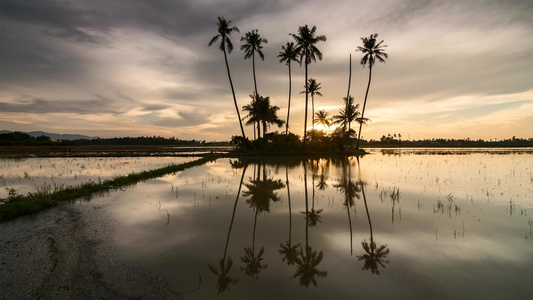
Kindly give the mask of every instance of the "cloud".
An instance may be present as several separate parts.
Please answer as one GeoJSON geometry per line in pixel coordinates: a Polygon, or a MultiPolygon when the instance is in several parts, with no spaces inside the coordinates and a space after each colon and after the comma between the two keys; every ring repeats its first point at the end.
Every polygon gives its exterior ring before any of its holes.
{"type": "Polygon", "coordinates": [[[63,113],[86,114],[117,114],[121,112],[115,108],[111,100],[97,94],[94,99],[88,100],[52,100],[35,98],[16,102],[0,102],[0,111],[4,112],[17,113],[50,114],[63,113]]]}

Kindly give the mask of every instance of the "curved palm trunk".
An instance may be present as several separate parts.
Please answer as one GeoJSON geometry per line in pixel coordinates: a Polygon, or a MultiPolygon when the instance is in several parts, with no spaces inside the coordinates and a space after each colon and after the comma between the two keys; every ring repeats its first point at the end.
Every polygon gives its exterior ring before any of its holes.
{"type": "Polygon", "coordinates": [[[291,240],[292,224],[292,220],[291,205],[290,190],[289,186],[288,171],[288,167],[286,167],[286,178],[287,192],[288,198],[289,216],[289,245],[291,245],[291,240]]]}
{"type": "Polygon", "coordinates": [[[289,91],[288,108],[287,116],[286,131],[286,135],[288,135],[289,125],[290,110],[291,94],[291,68],[290,59],[288,64],[289,70],[289,91]]]}
{"type": "MultiPolygon", "coordinates": [[[[361,120],[363,120],[364,116],[367,99],[368,94],[370,85],[371,83],[372,65],[370,63],[369,68],[369,79],[365,95],[364,103],[361,115],[361,120]]],[[[361,135],[361,131],[363,123],[361,121],[359,129],[357,142],[356,149],[359,149],[360,139],[361,135]]]]}
{"type": "MultiPolygon", "coordinates": [[[[255,51],[252,52],[252,57],[253,75],[254,83],[255,95],[254,99],[251,100],[255,102],[257,97],[258,97],[258,93],[256,80],[255,63],[255,51]]],[[[257,130],[257,138],[260,138],[259,122],[256,123],[258,123],[257,130]]],[[[255,130],[254,132],[254,140],[255,138],[255,130]]]]}
{"type": "Polygon", "coordinates": [[[305,56],[305,86],[306,90],[305,107],[304,127],[303,146],[304,151],[306,147],[307,123],[308,107],[308,64],[307,59],[308,55],[308,51],[306,49],[305,56]]]}
{"type": "Polygon", "coordinates": [[[363,184],[361,184],[362,193],[364,201],[365,207],[366,212],[369,224],[370,232],[370,238],[371,246],[373,249],[373,232],[371,220],[367,204],[367,202],[363,184]]]}
{"type": "Polygon", "coordinates": [[[247,164],[245,164],[243,168],[243,172],[242,173],[238,190],[234,206],[231,220],[227,236],[226,244],[225,245],[223,257],[223,261],[225,261],[228,246],[231,232],[234,219],[238,202],[241,189],[243,183],[243,179],[247,168],[247,164]]]}
{"type": "Polygon", "coordinates": [[[228,62],[225,47],[223,49],[225,61],[226,66],[229,80],[231,88],[235,106],[237,113],[240,126],[242,135],[245,142],[246,144],[246,138],[243,127],[237,102],[233,85],[230,73],[229,65],[228,62]]]}
{"type": "MultiPolygon", "coordinates": [[[[351,59],[351,55],[350,53],[349,68],[349,79],[347,95],[346,100],[347,98],[346,103],[345,112],[348,112],[348,106],[349,102],[348,100],[350,96],[351,77],[352,66],[351,59]]],[[[346,123],[345,121],[343,128],[344,126],[344,131],[346,131],[346,123]]]]}

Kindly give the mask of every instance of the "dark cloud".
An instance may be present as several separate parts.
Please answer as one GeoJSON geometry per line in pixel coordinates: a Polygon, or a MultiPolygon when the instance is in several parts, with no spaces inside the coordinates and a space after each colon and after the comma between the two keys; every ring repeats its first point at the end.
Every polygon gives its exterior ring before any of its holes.
{"type": "Polygon", "coordinates": [[[23,113],[47,114],[54,113],[63,113],[86,114],[107,114],[105,113],[117,114],[121,112],[113,107],[113,103],[110,99],[97,95],[96,98],[89,100],[52,100],[36,98],[14,102],[0,102],[0,111],[4,112],[23,113]]]}
{"type": "Polygon", "coordinates": [[[179,118],[158,118],[154,123],[154,125],[168,127],[179,127],[194,126],[202,124],[208,123],[209,114],[199,113],[194,113],[178,112],[179,118]]]}

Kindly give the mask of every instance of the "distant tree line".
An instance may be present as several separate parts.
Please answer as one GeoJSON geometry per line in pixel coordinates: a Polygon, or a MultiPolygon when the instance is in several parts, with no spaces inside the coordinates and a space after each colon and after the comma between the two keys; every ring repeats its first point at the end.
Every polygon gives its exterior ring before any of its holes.
{"type": "Polygon", "coordinates": [[[379,140],[371,140],[369,141],[361,140],[361,143],[366,146],[383,147],[533,147],[533,138],[524,139],[513,136],[512,138],[500,140],[492,140],[486,141],[481,139],[475,140],[471,140],[470,138],[462,139],[451,139],[437,138],[418,140],[402,140],[402,136],[399,132],[398,134],[388,134],[387,136],[383,135],[379,140]]]}
{"type": "Polygon", "coordinates": [[[174,137],[166,138],[160,136],[144,137],[126,137],[106,138],[88,139],[66,140],[54,140],[47,136],[33,137],[26,133],[18,132],[8,133],[0,134],[0,146],[67,146],[90,145],[165,145],[188,146],[204,146],[225,145],[229,145],[229,142],[217,142],[213,141],[209,142],[205,140],[182,140],[174,137]]]}

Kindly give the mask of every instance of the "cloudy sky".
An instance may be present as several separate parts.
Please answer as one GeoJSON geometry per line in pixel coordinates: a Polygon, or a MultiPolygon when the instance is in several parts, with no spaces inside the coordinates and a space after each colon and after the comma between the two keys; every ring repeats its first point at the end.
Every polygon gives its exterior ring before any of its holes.
{"type": "MultiPolygon", "coordinates": [[[[76,133],[102,137],[155,135],[185,139],[227,140],[240,132],[222,54],[218,47],[208,47],[208,42],[217,32],[217,16],[223,16],[240,29],[231,36],[236,49],[228,56],[239,107],[248,104],[253,87],[252,65],[239,48],[241,35],[255,28],[269,43],[264,47],[265,60],[256,62],[259,92],[280,107],[279,116],[286,119],[288,91],[288,68],[276,58],[282,47],[302,25],[317,26],[317,33],[327,37],[327,41],[316,45],[323,52],[323,60],[309,65],[310,76],[321,82],[323,97],[315,98],[315,107],[335,115],[342,106],[348,85],[349,55],[353,57],[351,93],[362,106],[369,70],[359,64],[361,53],[354,51],[364,37],[376,32],[387,46],[388,60],[375,66],[365,115],[373,121],[363,129],[363,137],[369,139],[392,133],[401,133],[404,138],[419,139],[436,137],[481,139],[533,138],[533,0],[376,0],[324,0],[105,0],[1,0],[0,8],[0,129],[26,131],[41,130],[56,133],[76,133]]],[[[305,84],[303,67],[293,67],[293,99],[291,105],[291,130],[299,135],[303,133],[304,95],[299,94],[305,84]]],[[[252,135],[252,127],[246,126],[247,135],[252,135]]]]}

